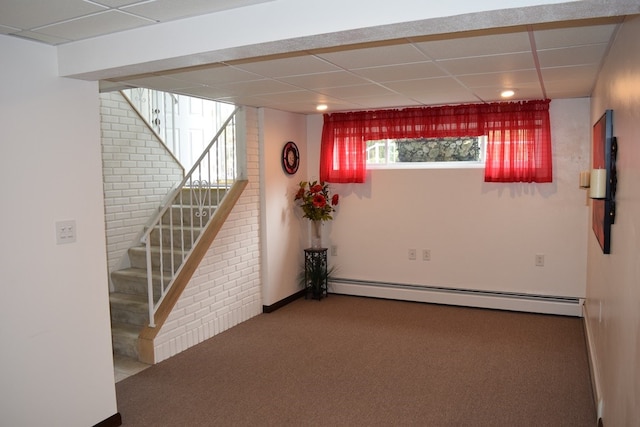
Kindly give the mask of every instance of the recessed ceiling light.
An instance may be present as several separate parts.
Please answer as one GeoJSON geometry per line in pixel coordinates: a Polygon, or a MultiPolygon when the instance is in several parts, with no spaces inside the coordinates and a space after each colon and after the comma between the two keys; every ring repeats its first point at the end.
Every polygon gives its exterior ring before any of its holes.
{"type": "Polygon", "coordinates": [[[319,111],[323,111],[327,110],[328,106],[325,104],[319,104],[318,106],[317,104],[316,110],[319,111]]]}
{"type": "Polygon", "coordinates": [[[510,89],[506,90],[503,90],[501,93],[501,97],[505,98],[509,98],[515,95],[515,91],[510,89]]]}

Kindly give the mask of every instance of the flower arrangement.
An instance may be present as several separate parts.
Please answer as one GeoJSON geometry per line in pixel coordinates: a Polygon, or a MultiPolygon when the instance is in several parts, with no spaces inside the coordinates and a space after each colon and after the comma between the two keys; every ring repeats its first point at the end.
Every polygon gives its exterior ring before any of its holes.
{"type": "Polygon", "coordinates": [[[325,221],[333,219],[332,214],[335,210],[334,206],[338,206],[339,198],[338,194],[330,195],[328,184],[315,181],[311,182],[302,181],[296,194],[294,200],[298,201],[304,213],[303,217],[307,218],[313,221],[325,221]]]}

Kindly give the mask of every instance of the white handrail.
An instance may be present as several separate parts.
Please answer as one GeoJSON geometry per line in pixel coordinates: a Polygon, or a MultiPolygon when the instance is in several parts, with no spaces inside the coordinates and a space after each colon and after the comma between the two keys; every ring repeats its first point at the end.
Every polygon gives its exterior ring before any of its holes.
{"type": "Polygon", "coordinates": [[[213,212],[224,197],[226,191],[238,176],[236,137],[236,117],[240,107],[237,107],[231,114],[187,174],[150,222],[140,241],[144,244],[146,251],[146,261],[149,313],[149,327],[155,327],[154,316],[158,307],[171,287],[184,262],[200,237],[201,231],[205,229],[211,218],[213,212]],[[154,256],[153,251],[156,247],[158,252],[158,262],[155,270],[153,260],[154,256]],[[159,292],[154,292],[154,274],[156,270],[155,281],[158,282],[159,292]],[[174,209],[178,210],[177,214],[179,223],[174,225],[174,209]],[[188,200],[185,200],[184,189],[188,189],[188,200]],[[164,256],[169,256],[169,262],[165,263],[164,256]],[[157,239],[157,245],[152,245],[154,239],[157,239]],[[165,266],[169,266],[168,272],[165,266]]]}

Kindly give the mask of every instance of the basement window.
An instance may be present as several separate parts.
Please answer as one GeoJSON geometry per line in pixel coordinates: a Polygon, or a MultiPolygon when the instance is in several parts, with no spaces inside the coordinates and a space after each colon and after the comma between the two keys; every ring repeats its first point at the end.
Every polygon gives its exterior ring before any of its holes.
{"type": "Polygon", "coordinates": [[[472,167],[483,167],[486,143],[486,136],[479,137],[455,137],[375,140],[367,141],[367,167],[384,169],[389,168],[401,168],[405,167],[416,168],[451,167],[455,168],[472,167]]]}

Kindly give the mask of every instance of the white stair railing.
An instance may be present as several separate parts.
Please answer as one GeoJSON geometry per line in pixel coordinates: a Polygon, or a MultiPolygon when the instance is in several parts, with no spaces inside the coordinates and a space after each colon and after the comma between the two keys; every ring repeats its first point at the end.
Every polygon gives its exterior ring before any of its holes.
{"type": "Polygon", "coordinates": [[[173,284],[185,261],[212,217],[213,213],[225,196],[228,189],[241,174],[238,166],[241,155],[238,151],[236,127],[239,108],[236,108],[174,191],[149,224],[141,240],[146,249],[146,262],[149,312],[149,327],[155,327],[154,318],[155,312],[173,284]]]}

